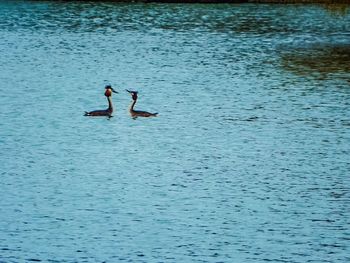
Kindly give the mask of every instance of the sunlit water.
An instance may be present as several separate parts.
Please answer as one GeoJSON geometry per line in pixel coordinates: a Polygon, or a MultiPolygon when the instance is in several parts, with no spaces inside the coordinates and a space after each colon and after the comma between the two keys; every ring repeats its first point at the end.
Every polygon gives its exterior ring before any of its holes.
{"type": "Polygon", "coordinates": [[[350,53],[349,14],[341,15],[327,11],[318,6],[281,5],[158,5],[38,1],[1,1],[0,6],[0,225],[0,262],[123,262],[350,262],[350,160],[350,53]],[[107,108],[107,102],[103,94],[105,84],[110,84],[120,92],[113,95],[115,110],[113,119],[83,117],[84,111],[107,108]],[[139,91],[138,109],[160,113],[158,118],[132,120],[127,112],[131,99],[125,88],[139,91]]]}

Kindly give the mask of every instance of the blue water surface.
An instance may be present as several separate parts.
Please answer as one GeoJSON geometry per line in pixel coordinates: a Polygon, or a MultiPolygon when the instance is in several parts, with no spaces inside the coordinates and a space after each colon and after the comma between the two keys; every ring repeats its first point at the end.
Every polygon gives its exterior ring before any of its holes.
{"type": "Polygon", "coordinates": [[[110,2],[0,1],[0,262],[238,262],[339,263],[350,262],[350,188],[350,36],[349,32],[350,14],[312,5],[252,5],[119,4],[110,2]],[[113,94],[114,118],[84,118],[84,111],[107,108],[107,102],[103,94],[105,84],[111,84],[120,94],[113,94]],[[159,113],[159,117],[131,119],[127,111],[131,99],[125,89],[138,90],[140,96],[135,108],[159,113]]]}

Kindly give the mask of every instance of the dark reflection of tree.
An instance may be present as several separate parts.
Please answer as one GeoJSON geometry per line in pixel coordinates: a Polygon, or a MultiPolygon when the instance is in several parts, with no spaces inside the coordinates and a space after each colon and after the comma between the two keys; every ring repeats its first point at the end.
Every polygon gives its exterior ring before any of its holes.
{"type": "Polygon", "coordinates": [[[350,5],[348,4],[337,4],[332,3],[328,4],[324,4],[323,6],[330,12],[335,15],[342,15],[342,16],[346,15],[349,10],[350,5]]]}
{"type": "Polygon", "coordinates": [[[282,62],[282,66],[286,69],[300,75],[306,75],[314,73],[319,73],[323,75],[331,73],[345,73],[349,79],[350,67],[350,45],[327,45],[318,47],[313,45],[313,46],[302,48],[298,48],[290,52],[287,52],[281,55],[282,62]]]}

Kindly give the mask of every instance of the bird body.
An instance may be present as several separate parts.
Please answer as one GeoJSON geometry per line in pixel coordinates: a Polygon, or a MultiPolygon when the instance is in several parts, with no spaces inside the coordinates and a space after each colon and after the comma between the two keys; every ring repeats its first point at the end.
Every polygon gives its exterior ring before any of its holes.
{"type": "Polygon", "coordinates": [[[133,91],[125,90],[130,93],[132,97],[132,102],[129,108],[129,112],[132,118],[136,119],[138,117],[156,117],[158,113],[152,113],[145,111],[143,111],[135,110],[134,107],[137,101],[138,96],[137,95],[138,92],[137,91],[133,91]]]}
{"type": "Polygon", "coordinates": [[[111,96],[112,96],[112,92],[117,93],[110,85],[107,85],[105,88],[106,90],[104,95],[107,97],[108,104],[108,108],[105,110],[98,110],[87,112],[85,112],[84,116],[103,116],[112,117],[113,110],[113,106],[111,96]]]}

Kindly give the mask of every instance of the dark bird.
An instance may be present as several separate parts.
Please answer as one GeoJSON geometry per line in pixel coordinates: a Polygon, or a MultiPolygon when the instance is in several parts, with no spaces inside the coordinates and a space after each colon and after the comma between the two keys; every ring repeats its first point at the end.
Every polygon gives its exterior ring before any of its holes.
{"type": "Polygon", "coordinates": [[[104,94],[107,98],[108,104],[108,108],[105,110],[97,110],[89,112],[85,112],[84,116],[105,116],[112,117],[113,110],[113,106],[111,98],[112,94],[112,92],[114,93],[118,93],[110,86],[112,85],[107,85],[105,88],[105,92],[104,94]]]}
{"type": "Polygon", "coordinates": [[[144,111],[134,110],[134,107],[137,101],[138,95],[137,96],[138,92],[137,91],[133,91],[125,90],[130,93],[132,97],[132,102],[129,108],[129,111],[132,118],[136,119],[138,117],[156,117],[158,113],[152,113],[144,111]]]}

